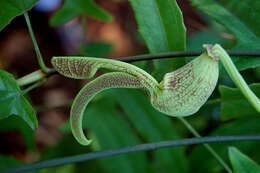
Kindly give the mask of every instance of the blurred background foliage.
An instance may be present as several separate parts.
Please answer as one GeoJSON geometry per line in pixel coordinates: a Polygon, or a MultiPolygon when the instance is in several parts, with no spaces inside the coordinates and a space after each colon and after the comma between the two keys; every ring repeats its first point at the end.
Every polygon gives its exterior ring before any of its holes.
{"type": "MultiPolygon", "coordinates": [[[[59,0],[40,0],[39,2],[31,0],[30,5],[18,8],[28,10],[36,3],[29,13],[34,31],[45,62],[50,66],[50,59],[54,56],[65,56],[74,55],[116,58],[152,52],[159,52],[202,49],[202,44],[209,43],[218,43],[229,49],[259,49],[260,25],[260,2],[253,0],[229,0],[178,0],[177,2],[182,12],[186,31],[182,26],[182,19],[175,6],[169,6],[170,1],[142,0],[108,0],[104,1],[100,0],[68,0],[64,2],[59,0]],[[161,21],[154,20],[161,17],[161,21]],[[171,23],[176,18],[176,23],[171,23]]],[[[76,94],[88,80],[72,80],[59,75],[52,75],[46,84],[32,91],[26,96],[34,106],[37,113],[38,129],[34,131],[19,117],[13,116],[0,120],[0,169],[18,166],[24,163],[29,163],[61,157],[158,141],[187,138],[192,136],[182,124],[174,118],[168,117],[154,110],[142,92],[130,89],[111,89],[101,93],[91,102],[86,111],[83,125],[87,134],[93,141],[92,146],[86,147],[79,145],[72,136],[68,121],[69,107],[76,94]]],[[[202,145],[196,146],[178,147],[145,152],[134,153],[91,161],[35,171],[44,173],[55,172],[68,172],[75,173],[79,172],[134,173],[157,172],[164,173],[168,172],[181,173],[195,172],[202,173],[220,173],[225,171],[202,145]]],[[[221,67],[221,73],[218,86],[209,100],[196,114],[186,119],[204,136],[251,134],[260,133],[260,115],[252,108],[221,67]]],[[[38,69],[37,61],[33,46],[23,16],[18,16],[0,32],[0,68],[12,73],[17,79],[38,69]]],[[[260,58],[253,59],[234,57],[233,59],[243,76],[257,96],[260,97],[260,78],[260,58]]],[[[259,163],[260,157],[259,142],[249,141],[210,144],[229,164],[228,155],[228,146],[234,146],[254,160],[259,163]]],[[[181,66],[192,58],[172,60],[157,60],[153,62],[139,62],[133,63],[153,74],[157,79],[161,79],[164,74],[181,66]]],[[[23,10],[8,9],[16,16],[22,14],[23,10]]],[[[0,14],[0,22],[9,20],[0,14]]],[[[1,1],[0,8],[9,6],[1,1]]],[[[0,24],[1,29],[5,26],[0,24]]]]}

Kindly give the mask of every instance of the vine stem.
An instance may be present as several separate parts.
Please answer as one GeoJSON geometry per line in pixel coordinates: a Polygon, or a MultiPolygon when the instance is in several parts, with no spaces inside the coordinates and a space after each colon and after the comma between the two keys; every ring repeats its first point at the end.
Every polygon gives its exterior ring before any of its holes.
{"type": "Polygon", "coordinates": [[[143,144],[116,149],[106,150],[97,152],[93,152],[86,154],[81,154],[73,156],[66,157],[45,161],[38,162],[26,165],[21,166],[16,168],[0,171],[0,173],[17,173],[34,170],[39,169],[48,168],[58,166],[86,161],[118,155],[129,153],[144,151],[155,150],[155,149],[173,147],[190,145],[206,143],[223,142],[239,141],[260,140],[260,134],[256,134],[254,135],[248,135],[224,136],[204,137],[192,138],[179,140],[175,140],[165,141],[153,143],[143,144]]]}
{"type": "Polygon", "coordinates": [[[86,36],[86,24],[87,26],[86,20],[86,16],[84,15],[82,15],[80,19],[81,19],[81,40],[80,47],[80,51],[81,53],[84,49],[86,42],[86,38],[85,40],[86,36]]]}
{"type": "MultiPolygon", "coordinates": [[[[233,172],[232,170],[225,162],[214,150],[209,144],[205,143],[203,144],[204,146],[216,159],[226,170],[228,173],[232,173],[233,172]]],[[[195,137],[200,138],[202,137],[200,135],[187,120],[182,117],[177,117],[187,128],[195,137]]]]}
{"type": "MultiPolygon", "coordinates": [[[[125,57],[117,59],[118,60],[125,62],[131,62],[149,60],[155,59],[174,58],[180,58],[192,56],[196,56],[200,55],[203,51],[204,50],[196,50],[194,51],[186,51],[168,52],[164,53],[148,54],[139,55],[135,56],[125,57]]],[[[56,71],[53,69],[50,70],[50,71],[43,73],[40,75],[39,76],[39,72],[33,72],[17,80],[18,81],[20,81],[19,84],[21,86],[33,83],[38,80],[40,80],[48,75],[52,74],[56,71]],[[27,81],[25,82],[20,82],[22,81],[27,81]],[[32,76],[37,75],[34,77],[32,76]]],[[[260,50],[227,50],[227,51],[230,55],[231,56],[239,56],[256,57],[254,58],[260,57],[260,50]]]]}
{"type": "Polygon", "coordinates": [[[25,11],[24,15],[27,25],[32,41],[34,46],[37,57],[38,62],[40,67],[41,67],[42,71],[46,73],[53,71],[55,69],[51,69],[46,66],[44,62],[39,48],[34,34],[31,24],[27,11],[26,13],[25,11]]]}
{"type": "Polygon", "coordinates": [[[41,71],[43,70],[39,70],[35,71],[18,79],[16,81],[19,86],[23,86],[28,84],[33,83],[42,79],[47,76],[46,75],[46,74],[41,71]]]}
{"type": "Polygon", "coordinates": [[[42,80],[38,82],[23,90],[22,93],[24,95],[28,93],[30,91],[38,87],[39,87],[44,84],[47,80],[47,78],[43,79],[42,80]]]}
{"type": "MultiPolygon", "coordinates": [[[[206,50],[193,50],[189,51],[184,51],[166,52],[150,54],[147,54],[132,56],[120,58],[118,60],[126,62],[133,62],[140,61],[157,59],[176,58],[190,57],[194,56],[198,56],[202,54],[206,50]]],[[[226,50],[227,53],[231,56],[252,57],[260,57],[260,50],[226,50]]]]}

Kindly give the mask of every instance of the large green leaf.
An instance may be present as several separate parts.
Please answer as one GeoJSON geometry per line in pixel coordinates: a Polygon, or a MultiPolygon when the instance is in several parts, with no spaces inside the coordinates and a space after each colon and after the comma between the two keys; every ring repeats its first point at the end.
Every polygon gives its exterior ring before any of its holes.
{"type": "MultiPolygon", "coordinates": [[[[77,167],[77,165],[75,164],[67,164],[60,166],[56,167],[52,167],[43,169],[40,170],[40,173],[62,173],[66,172],[71,173],[76,173],[76,171],[75,171],[77,167]]],[[[89,171],[87,172],[89,173],[89,171]]]]}
{"type": "MultiPolygon", "coordinates": [[[[237,45],[234,47],[237,49],[259,49],[260,45],[260,41],[258,37],[250,30],[246,27],[246,25],[242,22],[235,16],[215,1],[211,0],[191,0],[194,6],[195,6],[200,9],[219,23],[223,25],[235,35],[237,41],[237,45]]],[[[233,57],[232,59],[239,71],[240,70],[244,70],[250,68],[254,68],[260,65],[260,58],[247,58],[245,57],[241,58],[237,57],[233,57]]],[[[241,3],[237,3],[238,6],[241,3]]]]}
{"type": "MultiPolygon", "coordinates": [[[[110,95],[110,98],[106,97],[102,98],[102,100],[99,100],[93,104],[91,109],[85,111],[85,124],[91,132],[92,136],[97,141],[93,145],[97,150],[101,149],[105,149],[118,148],[127,146],[140,144],[141,142],[133,132],[128,122],[117,112],[115,102],[110,95]]],[[[145,153],[134,153],[134,154],[118,156],[116,157],[103,159],[98,162],[106,169],[106,172],[111,172],[140,173],[144,173],[148,171],[148,162],[145,153]]]]}
{"type": "Polygon", "coordinates": [[[33,150],[35,147],[35,143],[34,136],[35,132],[31,130],[31,129],[27,124],[26,125],[22,119],[16,116],[8,116],[10,117],[0,120],[0,131],[11,131],[18,130],[21,134],[27,147],[29,150],[33,150]]]}
{"type": "Polygon", "coordinates": [[[50,24],[53,26],[55,26],[63,24],[67,22],[73,18],[79,15],[85,16],[89,16],[105,21],[110,21],[113,19],[111,15],[110,15],[101,8],[92,0],[65,0],[65,2],[63,6],[57,11],[51,19],[50,24]]]}
{"type": "Polygon", "coordinates": [[[93,57],[102,57],[106,56],[110,53],[112,49],[112,45],[108,43],[102,42],[92,42],[94,43],[89,43],[82,48],[80,54],[84,56],[93,57]]]}
{"type": "MultiPolygon", "coordinates": [[[[260,127],[259,129],[260,119],[260,115],[250,117],[244,117],[221,126],[206,136],[212,136],[233,135],[241,135],[256,134],[260,133],[260,127]]],[[[222,172],[223,168],[215,159],[202,145],[198,145],[192,150],[189,157],[190,161],[191,170],[196,170],[196,173],[211,173],[222,172]]],[[[260,160],[260,156],[259,143],[258,141],[244,141],[240,142],[225,142],[210,144],[213,149],[218,153],[225,162],[228,162],[228,146],[234,146],[247,153],[252,153],[252,155],[256,160],[260,160]]]]}
{"type": "MultiPolygon", "coordinates": [[[[0,155],[0,164],[1,162],[0,166],[0,170],[4,170],[16,167],[23,165],[23,163],[22,163],[19,161],[18,161],[12,157],[4,156],[0,155]]],[[[35,173],[39,171],[37,171],[30,171],[27,173],[35,173]]]]}
{"type": "Polygon", "coordinates": [[[254,0],[242,0],[244,1],[238,0],[217,0],[223,7],[227,9],[239,18],[242,22],[246,24],[248,28],[249,28],[258,36],[260,36],[260,19],[259,21],[260,15],[260,1],[254,0]]]}
{"type": "MultiPolygon", "coordinates": [[[[186,44],[186,30],[184,25],[181,11],[178,6],[175,0],[129,0],[134,10],[138,25],[139,31],[144,39],[148,48],[151,53],[165,52],[172,51],[180,51],[185,50],[186,44]]],[[[164,74],[173,70],[181,66],[185,63],[185,59],[180,59],[154,60],[155,66],[155,71],[154,76],[159,80],[161,80],[164,74]]]]}
{"type": "MultiPolygon", "coordinates": [[[[153,142],[158,141],[167,140],[180,139],[174,128],[170,118],[159,112],[154,109],[149,102],[147,98],[144,94],[137,90],[129,89],[118,89],[113,91],[112,97],[116,98],[126,114],[129,119],[142,137],[146,142],[153,142]]],[[[185,157],[184,148],[173,148],[171,149],[166,149],[154,151],[154,160],[153,165],[155,170],[160,170],[160,172],[168,172],[183,173],[188,172],[187,158],[185,157]]]]}
{"type": "MultiPolygon", "coordinates": [[[[226,44],[224,43],[228,41],[227,40],[223,38],[215,32],[201,31],[192,35],[192,37],[187,40],[187,49],[190,50],[196,50],[203,49],[202,46],[204,44],[217,44],[215,43],[222,44],[226,44]]],[[[211,30],[213,29],[212,27],[211,30]]]]}
{"type": "Polygon", "coordinates": [[[32,129],[36,129],[38,125],[37,120],[35,113],[35,112],[32,106],[28,101],[23,95],[23,93],[17,84],[16,81],[12,75],[2,70],[0,70],[0,119],[5,118],[11,115],[16,115],[22,118],[32,129]]]}
{"type": "Polygon", "coordinates": [[[1,8],[0,15],[0,31],[7,25],[11,22],[11,20],[15,18],[17,16],[21,15],[25,12],[31,9],[35,4],[39,0],[0,0],[0,10],[1,8]]]}
{"type": "Polygon", "coordinates": [[[252,160],[247,156],[239,151],[239,150],[234,147],[230,147],[229,150],[229,157],[233,167],[234,171],[234,173],[256,173],[260,172],[260,166],[252,160]]]}
{"type": "MultiPolygon", "coordinates": [[[[221,118],[224,120],[228,120],[234,118],[251,115],[255,115],[259,114],[252,106],[244,96],[238,88],[232,88],[225,86],[219,86],[219,90],[221,95],[221,118]]],[[[260,84],[253,84],[249,86],[252,91],[259,97],[260,97],[260,84]]]]}

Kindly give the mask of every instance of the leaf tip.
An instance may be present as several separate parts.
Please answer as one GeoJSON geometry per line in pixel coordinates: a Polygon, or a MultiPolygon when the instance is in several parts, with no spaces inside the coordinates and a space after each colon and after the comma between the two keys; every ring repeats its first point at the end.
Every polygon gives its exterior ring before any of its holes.
{"type": "Polygon", "coordinates": [[[229,147],[228,148],[229,154],[233,152],[237,151],[237,149],[235,147],[231,146],[229,147]]]}

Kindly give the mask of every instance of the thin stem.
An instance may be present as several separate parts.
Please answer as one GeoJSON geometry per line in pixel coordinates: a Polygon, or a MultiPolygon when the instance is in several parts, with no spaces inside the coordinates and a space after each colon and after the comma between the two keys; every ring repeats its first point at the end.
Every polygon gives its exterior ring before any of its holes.
{"type": "MultiPolygon", "coordinates": [[[[203,144],[204,146],[216,159],[226,170],[228,173],[232,173],[232,170],[225,162],[214,150],[209,144],[205,143],[203,144]]],[[[199,133],[193,128],[191,124],[182,117],[177,117],[187,128],[195,137],[199,138],[201,137],[199,133]]]]}
{"type": "MultiPolygon", "coordinates": [[[[186,51],[170,52],[162,53],[150,54],[146,54],[134,56],[119,58],[118,60],[125,62],[131,62],[149,60],[155,59],[174,58],[181,58],[189,56],[196,56],[200,55],[203,51],[204,50],[197,50],[193,51],[186,51]]],[[[237,56],[255,57],[260,57],[260,50],[231,50],[227,51],[230,55],[231,56],[237,56]]],[[[23,77],[19,79],[18,79],[20,87],[21,86],[33,83],[34,82],[41,79],[41,74],[40,77],[37,71],[23,77]],[[30,76],[30,79],[25,79],[30,76]],[[23,80],[27,80],[26,81],[25,84],[23,80]],[[33,75],[36,75],[34,78],[33,75]],[[22,80],[22,78],[26,78],[24,79],[22,80]]],[[[47,72],[45,76],[52,74],[55,72],[55,69],[51,69],[51,70],[47,72]]],[[[42,73],[42,74],[44,78],[44,73],[42,73]]]]}
{"type": "Polygon", "coordinates": [[[255,134],[257,135],[227,136],[204,137],[177,140],[165,141],[153,143],[143,144],[121,148],[119,149],[114,149],[97,152],[93,152],[88,154],[83,154],[61,158],[59,158],[51,160],[39,162],[27,165],[26,165],[16,168],[0,171],[0,173],[18,173],[28,171],[45,168],[53,167],[68,164],[86,161],[113,156],[123,154],[136,152],[153,150],[161,148],[173,147],[190,145],[207,143],[224,142],[239,141],[260,140],[260,134],[255,134]]]}
{"type": "Polygon", "coordinates": [[[52,109],[64,108],[65,107],[70,107],[73,101],[73,100],[67,102],[66,103],[54,105],[44,105],[36,106],[35,109],[37,112],[41,112],[52,109]]]}
{"type": "Polygon", "coordinates": [[[17,84],[20,86],[22,86],[30,84],[40,80],[44,78],[45,76],[46,78],[46,74],[41,71],[43,70],[38,70],[36,71],[35,71],[18,79],[17,80],[17,84]]]}
{"type": "Polygon", "coordinates": [[[38,87],[39,87],[44,84],[47,80],[47,78],[43,79],[40,81],[30,86],[22,91],[23,96],[24,95],[28,93],[30,91],[38,87]]]}
{"type": "Polygon", "coordinates": [[[22,86],[26,85],[31,84],[49,76],[55,72],[56,71],[50,71],[49,73],[45,73],[41,71],[43,70],[38,70],[36,71],[35,71],[20,78],[16,80],[18,85],[21,86],[22,86]]]}
{"type": "Polygon", "coordinates": [[[33,42],[33,43],[36,53],[39,65],[41,68],[43,72],[47,73],[51,71],[53,71],[53,70],[48,68],[45,64],[42,57],[41,53],[36,40],[35,37],[31,24],[29,17],[27,12],[25,12],[24,15],[27,25],[31,38],[33,42]]]}
{"type": "MultiPolygon", "coordinates": [[[[151,54],[146,54],[134,56],[132,56],[120,58],[118,60],[126,62],[131,62],[140,61],[157,59],[174,58],[180,58],[187,57],[198,56],[202,54],[206,50],[195,50],[191,51],[185,51],[167,52],[151,54]]],[[[260,50],[226,50],[227,53],[231,56],[252,57],[260,57],[260,50]]]]}
{"type": "Polygon", "coordinates": [[[81,18],[81,31],[82,29],[81,34],[81,38],[80,51],[81,53],[84,49],[86,41],[85,36],[86,38],[86,16],[82,15],[81,18]]]}

